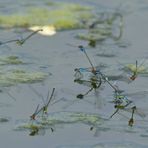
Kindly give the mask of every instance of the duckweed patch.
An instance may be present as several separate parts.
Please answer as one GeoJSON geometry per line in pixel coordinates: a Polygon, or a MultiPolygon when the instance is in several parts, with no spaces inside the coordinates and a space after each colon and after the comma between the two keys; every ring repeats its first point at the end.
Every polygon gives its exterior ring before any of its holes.
{"type": "Polygon", "coordinates": [[[91,8],[87,6],[83,6],[78,4],[74,4],[70,3],[71,4],[62,3],[58,3],[55,5],[56,4],[52,5],[50,3],[50,8],[45,7],[45,8],[34,7],[30,8],[24,12],[24,14],[21,12],[17,12],[10,15],[0,15],[0,25],[3,27],[28,27],[36,25],[54,25],[58,30],[67,29],[74,29],[81,28],[85,27],[81,24],[80,19],[86,20],[90,19],[93,15],[92,9],[91,8]]]}

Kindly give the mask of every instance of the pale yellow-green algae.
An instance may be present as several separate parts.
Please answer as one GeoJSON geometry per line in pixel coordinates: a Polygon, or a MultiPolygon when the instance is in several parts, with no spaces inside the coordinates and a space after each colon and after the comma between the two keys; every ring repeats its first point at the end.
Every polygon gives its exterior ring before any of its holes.
{"type": "MultiPolygon", "coordinates": [[[[124,67],[126,68],[133,72],[136,71],[136,65],[134,64],[128,64],[124,67]]],[[[141,67],[138,67],[137,71],[138,73],[142,73],[147,71],[148,73],[148,69],[147,69],[143,66],[139,66],[141,67]]]]}
{"type": "MultiPolygon", "coordinates": [[[[137,73],[140,74],[144,74],[145,75],[146,74],[147,76],[148,72],[148,66],[147,68],[146,64],[138,66],[137,67],[137,73]]],[[[136,65],[134,64],[128,64],[124,66],[123,69],[125,71],[136,72],[136,65]]]]}
{"type": "Polygon", "coordinates": [[[9,80],[13,82],[14,80],[14,82],[23,83],[29,83],[27,82],[31,83],[36,81],[40,81],[44,79],[44,78],[48,75],[42,72],[28,72],[21,70],[14,70],[12,71],[9,73],[9,71],[6,75],[6,78],[9,80]]]}
{"type": "Polygon", "coordinates": [[[17,70],[9,70],[3,73],[1,71],[0,76],[0,86],[9,86],[14,85],[20,83],[33,83],[37,82],[42,81],[48,76],[46,73],[35,71],[26,71],[19,69],[15,69],[17,70]]]}
{"type": "MultiPolygon", "coordinates": [[[[53,126],[57,124],[70,124],[75,123],[79,122],[77,123],[82,123],[90,125],[96,125],[94,126],[98,125],[98,126],[103,123],[104,119],[99,116],[99,115],[91,113],[74,112],[66,112],[63,111],[61,112],[50,113],[48,117],[43,119],[41,116],[39,119],[38,117],[36,122],[34,122],[34,126],[38,126],[38,128],[47,128],[49,125],[49,127],[53,126]]],[[[28,124],[27,122],[23,123],[21,123],[15,127],[17,128],[15,129],[32,129],[32,123],[31,125],[29,121],[28,120],[28,124]]]]}
{"type": "Polygon", "coordinates": [[[35,7],[28,8],[24,14],[21,12],[17,12],[10,15],[0,15],[0,26],[5,27],[24,27],[26,28],[38,25],[44,25],[42,26],[52,25],[58,30],[68,29],[72,29],[83,28],[84,26],[82,25],[80,20],[84,19],[87,20],[91,18],[93,16],[92,9],[91,7],[79,5],[80,4],[66,3],[58,3],[55,5],[50,5],[49,10],[46,6],[45,8],[35,7]]]}

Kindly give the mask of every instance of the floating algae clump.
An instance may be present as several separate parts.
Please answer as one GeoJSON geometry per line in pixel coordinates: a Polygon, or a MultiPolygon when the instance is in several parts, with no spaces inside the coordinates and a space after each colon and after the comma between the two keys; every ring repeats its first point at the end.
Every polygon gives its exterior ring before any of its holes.
{"type": "Polygon", "coordinates": [[[47,74],[40,72],[26,72],[23,70],[15,70],[11,71],[12,72],[6,74],[7,79],[11,81],[13,81],[19,83],[31,83],[43,80],[47,75],[47,74]]]}
{"type": "MultiPolygon", "coordinates": [[[[82,123],[90,125],[99,125],[103,123],[104,119],[99,116],[100,115],[94,114],[90,114],[79,112],[56,112],[54,113],[50,113],[48,118],[45,120],[44,120],[41,118],[37,120],[38,121],[34,123],[34,125],[39,127],[40,128],[44,128],[51,127],[52,125],[54,126],[56,124],[66,124],[75,123],[79,122],[77,123],[82,123]]],[[[32,124],[29,123],[29,120],[27,124],[27,122],[19,124],[20,125],[17,125],[16,129],[20,130],[23,129],[30,129],[32,128],[32,124]]]]}
{"type": "Polygon", "coordinates": [[[147,64],[141,65],[140,63],[140,66],[137,66],[137,69],[135,64],[126,64],[128,65],[123,65],[125,66],[121,69],[124,70],[126,72],[138,72],[136,73],[140,74],[144,76],[147,76],[148,74],[148,69],[146,65],[147,64]]]}
{"type": "Polygon", "coordinates": [[[62,3],[58,3],[55,5],[50,5],[49,9],[47,6],[45,8],[35,7],[30,8],[23,13],[24,12],[16,12],[10,15],[2,14],[0,16],[0,26],[5,27],[30,27],[38,25],[40,26],[42,25],[44,26],[49,25],[53,25],[56,29],[60,30],[65,29],[71,29],[84,28],[84,27],[80,21],[81,19],[86,20],[90,19],[93,15],[93,13],[90,7],[76,4],[69,3],[71,4],[62,3]]]}
{"type": "MultiPolygon", "coordinates": [[[[125,70],[136,71],[136,65],[134,64],[128,64],[125,66],[125,70]]],[[[137,72],[140,73],[146,72],[148,70],[143,66],[141,66],[137,68],[137,72]]]]}
{"type": "Polygon", "coordinates": [[[47,76],[47,74],[42,72],[28,72],[23,70],[17,69],[19,70],[14,70],[8,71],[4,73],[0,73],[0,85],[3,86],[9,86],[14,85],[20,83],[33,83],[38,82],[44,80],[47,76]]]}
{"type": "Polygon", "coordinates": [[[24,64],[23,61],[20,60],[19,57],[15,56],[9,56],[7,57],[0,57],[0,65],[15,64],[13,65],[17,64],[15,65],[20,64],[24,64]]]}

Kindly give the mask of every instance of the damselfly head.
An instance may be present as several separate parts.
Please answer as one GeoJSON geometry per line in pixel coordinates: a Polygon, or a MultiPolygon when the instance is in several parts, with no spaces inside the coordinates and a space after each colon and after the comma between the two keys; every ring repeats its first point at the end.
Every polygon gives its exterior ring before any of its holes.
{"type": "Polygon", "coordinates": [[[38,104],[34,113],[30,116],[31,120],[35,120],[36,116],[39,112],[39,104],[38,104]]]}
{"type": "Polygon", "coordinates": [[[36,115],[34,114],[30,116],[31,120],[35,120],[36,115]]]}
{"type": "Polygon", "coordinates": [[[79,45],[78,47],[83,53],[85,50],[85,48],[81,45],[79,45]]]}

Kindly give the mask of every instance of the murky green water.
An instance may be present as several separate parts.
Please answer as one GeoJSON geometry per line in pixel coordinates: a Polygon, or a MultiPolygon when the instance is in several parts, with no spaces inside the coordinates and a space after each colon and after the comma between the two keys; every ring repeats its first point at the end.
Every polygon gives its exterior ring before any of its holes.
{"type": "MultiPolygon", "coordinates": [[[[114,111],[113,104],[108,103],[112,98],[112,89],[105,83],[98,97],[93,92],[82,100],[78,100],[75,96],[89,89],[87,87],[73,82],[74,78],[74,69],[80,67],[90,67],[84,55],[77,47],[70,46],[66,44],[87,46],[89,41],[76,38],[77,34],[87,34],[87,30],[83,28],[72,30],[58,31],[54,36],[44,36],[37,34],[28,40],[21,47],[13,43],[5,45],[0,45],[0,141],[1,147],[7,148],[11,147],[32,148],[48,147],[53,148],[116,148],[130,148],[134,147],[141,148],[146,148],[148,145],[147,139],[148,135],[147,100],[147,53],[148,44],[147,39],[148,29],[147,31],[148,22],[147,18],[148,12],[148,4],[147,0],[124,1],[118,0],[82,0],[81,2],[75,1],[76,4],[80,4],[93,8],[92,12],[108,14],[112,14],[118,11],[123,15],[123,28],[122,37],[118,40],[113,40],[111,30],[116,37],[116,29],[114,34],[114,28],[110,28],[106,25],[101,36],[101,42],[98,38],[97,44],[95,48],[91,47],[86,48],[88,54],[94,63],[99,66],[104,73],[111,79],[118,80],[117,83],[121,89],[128,93],[143,92],[136,95],[130,95],[131,98],[139,108],[141,108],[147,116],[143,119],[135,115],[135,122],[133,127],[128,127],[129,113],[125,113],[126,117],[118,114],[111,119],[108,119],[114,111]],[[49,107],[49,115],[47,121],[39,120],[33,124],[41,129],[37,135],[33,136],[29,136],[31,123],[30,116],[34,111],[38,104],[43,104],[42,97],[46,98],[48,90],[51,91],[54,86],[56,88],[55,99],[61,99],[61,101],[49,107]],[[123,81],[119,76],[123,73],[128,74],[132,65],[128,69],[122,65],[135,64],[136,59],[140,63],[144,62],[144,68],[135,81],[129,84],[123,81]],[[38,95],[32,90],[36,90],[40,95],[38,95]],[[53,133],[50,128],[54,129],[53,133]]],[[[10,14],[14,14],[20,10],[24,13],[26,9],[36,7],[47,8],[48,0],[40,1],[35,0],[29,1],[19,1],[15,0],[11,1],[7,0],[5,1],[0,1],[0,15],[10,14]]],[[[8,29],[0,28],[0,42],[16,38],[21,35],[25,36],[30,33],[24,29],[12,28],[8,29]]],[[[118,27],[119,19],[114,25],[118,27]]],[[[70,3],[70,1],[65,1],[64,2],[70,3]]]]}

